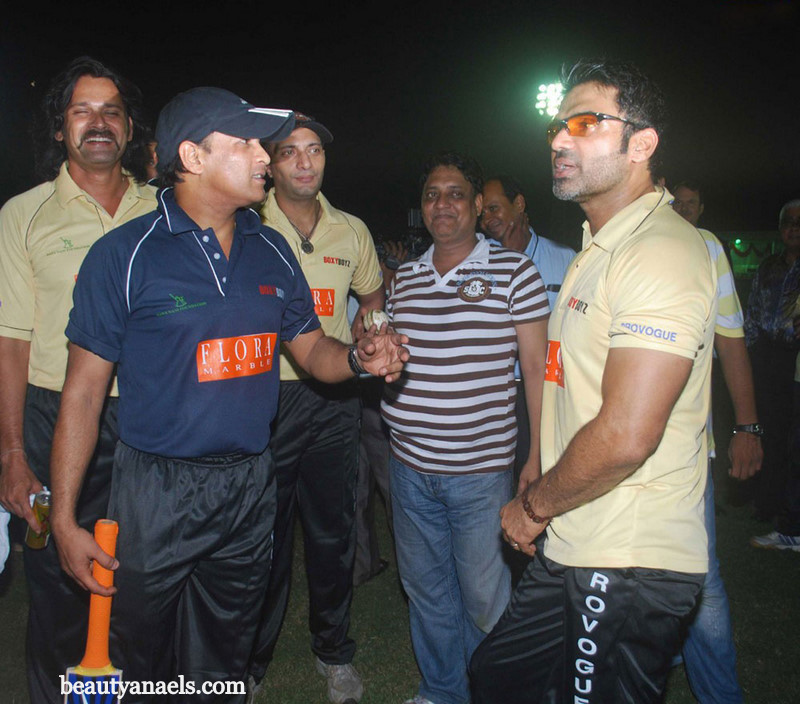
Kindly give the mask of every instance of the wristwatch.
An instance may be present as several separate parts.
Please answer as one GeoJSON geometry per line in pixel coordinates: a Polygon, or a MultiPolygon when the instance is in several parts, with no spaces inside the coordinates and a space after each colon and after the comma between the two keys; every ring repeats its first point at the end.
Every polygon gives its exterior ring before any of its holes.
{"type": "Polygon", "coordinates": [[[367,373],[366,369],[364,369],[360,363],[357,353],[357,345],[351,345],[348,351],[347,360],[351,370],[356,376],[367,373]]]}
{"type": "Polygon", "coordinates": [[[747,433],[752,434],[758,437],[762,437],[764,434],[764,427],[759,423],[750,424],[736,425],[734,426],[732,432],[734,435],[738,433],[747,433]]]}

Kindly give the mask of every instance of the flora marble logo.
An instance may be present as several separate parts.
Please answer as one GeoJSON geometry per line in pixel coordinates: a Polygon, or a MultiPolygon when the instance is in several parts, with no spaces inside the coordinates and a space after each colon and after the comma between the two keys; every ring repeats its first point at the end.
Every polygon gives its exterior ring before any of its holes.
{"type": "Polygon", "coordinates": [[[271,370],[277,338],[277,333],[260,333],[260,334],[205,340],[198,344],[196,352],[196,363],[199,383],[263,374],[271,370]]]}

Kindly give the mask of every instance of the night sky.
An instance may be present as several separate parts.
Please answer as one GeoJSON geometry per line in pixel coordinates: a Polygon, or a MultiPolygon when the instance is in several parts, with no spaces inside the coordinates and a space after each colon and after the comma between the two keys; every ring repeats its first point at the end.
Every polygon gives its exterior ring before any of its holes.
{"type": "Polygon", "coordinates": [[[0,181],[0,201],[35,184],[28,128],[49,79],[73,57],[86,53],[113,66],[141,87],[153,122],[164,103],[176,93],[199,84],[229,88],[259,106],[290,107],[315,116],[330,128],[336,139],[329,147],[324,191],[335,205],[361,216],[378,236],[404,232],[407,208],[419,206],[418,175],[426,155],[444,149],[463,150],[479,159],[486,173],[513,173],[525,186],[532,224],[541,233],[577,246],[581,216],[578,206],[556,202],[550,191],[549,152],[543,135],[546,122],[533,108],[537,85],[557,79],[561,64],[601,56],[631,60],[656,79],[667,95],[671,128],[664,143],[668,183],[687,177],[706,185],[706,213],[701,224],[718,231],[776,229],[778,208],[788,199],[800,197],[798,108],[800,3],[780,0],[697,3],[527,2],[447,3],[330,3],[324,12],[311,12],[306,4],[227,1],[205,11],[199,3],[126,4],[124,12],[112,3],[74,4],[53,14],[37,2],[28,19],[6,20],[0,30],[0,135],[3,159],[0,181]]]}

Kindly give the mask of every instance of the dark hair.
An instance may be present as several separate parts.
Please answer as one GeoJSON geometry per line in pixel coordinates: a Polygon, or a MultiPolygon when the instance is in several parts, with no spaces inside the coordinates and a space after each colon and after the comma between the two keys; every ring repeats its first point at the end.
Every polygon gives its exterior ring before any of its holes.
{"type": "Polygon", "coordinates": [[[77,81],[84,76],[110,79],[118,88],[127,116],[131,118],[133,125],[133,135],[123,154],[122,165],[140,183],[147,182],[146,165],[149,158],[146,143],[145,122],[141,92],[138,87],[107,66],[86,55],[73,60],[64,70],[53,79],[43,100],[41,113],[34,127],[34,139],[36,170],[37,175],[45,180],[51,180],[56,177],[62,164],[68,158],[64,143],[55,139],[55,135],[63,128],[65,111],[71,100],[77,81]]]}
{"type": "Polygon", "coordinates": [[[482,193],[484,180],[481,167],[477,161],[471,157],[454,152],[442,152],[430,158],[425,164],[423,168],[423,172],[420,178],[420,188],[423,188],[431,172],[436,168],[441,166],[448,167],[453,167],[459,170],[471,185],[473,189],[473,196],[482,193]]]}
{"type": "MultiPolygon", "coordinates": [[[[176,154],[174,158],[164,166],[163,170],[159,170],[159,184],[163,187],[173,187],[178,183],[184,182],[181,174],[188,172],[183,163],[180,154],[176,154]]],[[[211,151],[210,145],[211,135],[209,134],[198,143],[198,146],[207,152],[211,151]]]]}
{"type": "Polygon", "coordinates": [[[517,196],[520,195],[524,198],[521,185],[515,178],[509,175],[500,174],[486,179],[485,182],[495,181],[499,182],[506,198],[512,203],[517,196]]]}
{"type": "Polygon", "coordinates": [[[700,187],[696,182],[684,180],[677,183],[673,186],[672,190],[673,196],[677,189],[682,187],[694,192],[698,193],[699,203],[702,205],[704,202],[703,195],[702,191],[700,187]]]}
{"type": "Polygon", "coordinates": [[[564,90],[568,92],[579,85],[592,82],[617,90],[616,101],[620,111],[620,117],[624,117],[635,123],[637,127],[626,125],[623,131],[622,149],[626,152],[629,139],[637,129],[654,128],[659,137],[659,145],[649,161],[650,173],[659,173],[664,135],[667,124],[667,111],[664,96],[659,87],[635,66],[628,63],[602,60],[594,61],[585,61],[581,60],[571,67],[562,69],[564,90]]]}

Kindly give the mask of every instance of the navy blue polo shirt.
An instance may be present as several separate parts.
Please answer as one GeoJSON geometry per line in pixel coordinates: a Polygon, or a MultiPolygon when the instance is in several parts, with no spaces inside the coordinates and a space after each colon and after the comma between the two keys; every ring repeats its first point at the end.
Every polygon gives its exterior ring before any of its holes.
{"type": "Polygon", "coordinates": [[[96,242],[89,251],[79,272],[66,334],[70,341],[118,365],[120,437],[128,446],[165,457],[192,457],[239,452],[257,454],[266,448],[279,394],[279,342],[319,328],[310,291],[297,261],[281,235],[263,224],[253,210],[239,210],[229,260],[225,255],[212,229],[200,229],[176,203],[171,188],[158,193],[158,210],[124,224],[96,242]]]}

